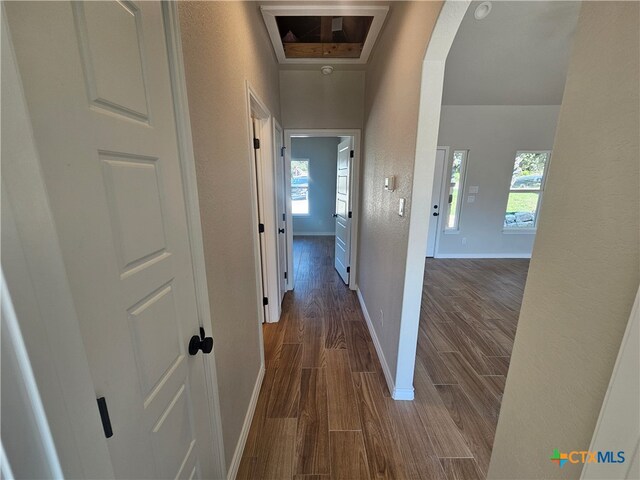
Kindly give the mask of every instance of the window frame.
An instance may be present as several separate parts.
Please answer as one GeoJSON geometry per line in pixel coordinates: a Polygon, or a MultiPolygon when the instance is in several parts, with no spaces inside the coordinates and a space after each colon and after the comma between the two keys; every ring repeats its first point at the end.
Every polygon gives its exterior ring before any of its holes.
{"type": "MultiPolygon", "coordinates": [[[[306,217],[311,216],[311,204],[310,200],[309,177],[310,163],[311,163],[309,158],[291,158],[290,165],[294,162],[307,162],[307,199],[307,213],[294,213],[293,208],[293,200],[291,200],[291,211],[292,217],[306,217]]],[[[293,179],[293,175],[289,172],[290,181],[289,184],[290,197],[292,196],[292,192],[293,186],[291,183],[293,179]]]]}
{"type": "Polygon", "coordinates": [[[551,162],[552,152],[551,150],[544,150],[517,150],[513,158],[513,164],[511,164],[512,171],[515,164],[515,159],[522,153],[547,154],[547,159],[542,174],[542,181],[539,189],[512,189],[511,186],[512,176],[510,177],[508,190],[507,191],[507,202],[504,208],[502,223],[503,222],[502,234],[535,234],[537,230],[539,215],[543,199],[547,178],[548,169],[551,162]],[[534,220],[534,225],[530,228],[504,227],[504,216],[506,216],[509,197],[512,192],[519,193],[537,193],[538,197],[536,205],[536,212],[534,220]]]}
{"type": "Polygon", "coordinates": [[[445,210],[445,215],[443,231],[446,234],[457,234],[460,230],[460,222],[464,195],[469,158],[470,149],[466,148],[457,148],[451,150],[450,158],[447,161],[447,167],[445,171],[443,195],[443,200],[442,204],[446,205],[445,210]],[[461,171],[459,187],[458,201],[456,205],[455,220],[455,224],[452,228],[448,226],[448,221],[450,213],[450,204],[448,201],[454,159],[457,152],[464,152],[464,157],[461,164],[461,171]]]}

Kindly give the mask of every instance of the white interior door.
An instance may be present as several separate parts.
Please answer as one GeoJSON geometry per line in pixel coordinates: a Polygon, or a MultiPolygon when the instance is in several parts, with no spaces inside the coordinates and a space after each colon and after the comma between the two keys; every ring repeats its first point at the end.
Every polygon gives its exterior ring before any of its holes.
{"type": "Polygon", "coordinates": [[[286,294],[288,277],[287,266],[287,243],[286,224],[285,163],[282,131],[278,126],[274,124],[274,148],[275,170],[276,219],[276,223],[278,231],[277,239],[279,291],[279,302],[282,302],[285,292],[286,294]]]}
{"type": "Polygon", "coordinates": [[[259,119],[252,118],[252,122],[254,145],[253,157],[254,161],[256,176],[257,215],[258,219],[260,255],[261,281],[261,285],[263,296],[263,302],[264,322],[270,323],[270,310],[268,304],[269,280],[269,271],[267,247],[267,240],[265,234],[265,204],[263,196],[264,176],[264,172],[261,163],[261,158],[260,149],[255,146],[261,142],[259,119]]]}
{"type": "Polygon", "coordinates": [[[116,478],[177,478],[212,477],[213,442],[202,352],[192,357],[186,348],[191,337],[199,333],[197,310],[162,13],[160,2],[16,2],[5,6],[47,190],[97,398],[105,397],[113,434],[107,441],[116,478]]]}
{"type": "Polygon", "coordinates": [[[351,184],[350,180],[352,164],[352,154],[351,139],[347,139],[338,145],[336,196],[335,225],[335,267],[345,284],[349,285],[350,267],[351,235],[351,203],[350,192],[351,184]]]}
{"type": "Polygon", "coordinates": [[[432,204],[429,213],[432,217],[430,220],[429,225],[426,257],[435,257],[437,238],[439,230],[441,210],[442,210],[440,205],[442,194],[443,177],[444,173],[447,154],[447,149],[443,148],[438,148],[436,152],[435,166],[433,183],[432,198],[432,204]]]}

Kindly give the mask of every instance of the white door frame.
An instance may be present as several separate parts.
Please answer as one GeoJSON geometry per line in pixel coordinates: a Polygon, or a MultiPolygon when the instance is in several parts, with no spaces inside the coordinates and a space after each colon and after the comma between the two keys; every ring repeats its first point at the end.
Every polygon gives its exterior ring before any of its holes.
{"type": "MultiPolygon", "coordinates": [[[[277,237],[277,229],[275,201],[275,167],[273,143],[273,127],[274,119],[265,103],[261,99],[248,81],[246,85],[247,97],[247,116],[249,137],[246,141],[250,151],[250,159],[252,203],[252,218],[255,226],[253,230],[254,249],[259,310],[261,313],[259,319],[260,323],[271,323],[279,321],[281,305],[277,300],[279,296],[278,286],[277,237]],[[253,124],[255,118],[256,134],[260,141],[260,149],[254,149],[253,124]],[[258,227],[259,223],[264,224],[264,233],[258,233],[258,227]],[[267,306],[262,305],[264,296],[270,300],[267,306]],[[259,235],[262,235],[263,244],[259,235]]],[[[261,338],[261,350],[263,350],[263,343],[261,338]]],[[[260,354],[264,357],[264,351],[260,354]]]]}
{"type": "Polygon", "coordinates": [[[291,211],[290,166],[291,158],[291,137],[352,137],[354,154],[352,164],[350,192],[352,217],[351,222],[351,239],[349,289],[357,291],[357,257],[359,214],[360,164],[361,129],[285,129],[285,172],[287,212],[287,248],[288,258],[287,265],[288,273],[287,290],[293,290],[295,285],[295,275],[293,257],[293,217],[291,211]]]}
{"type": "Polygon", "coordinates": [[[439,128],[446,59],[459,27],[470,4],[470,0],[445,0],[435,25],[427,48],[422,67],[416,147],[409,218],[409,232],[405,268],[404,287],[398,349],[398,355],[395,379],[395,399],[412,400],[414,396],[413,381],[424,276],[425,256],[430,216],[423,213],[429,211],[432,189],[423,186],[433,184],[434,170],[439,128]]]}
{"type": "MultiPolygon", "coordinates": [[[[278,285],[278,318],[281,313],[281,302],[280,293],[282,290],[287,291],[288,276],[287,263],[288,256],[287,251],[286,221],[287,205],[286,199],[283,195],[285,201],[284,210],[285,234],[284,238],[285,246],[285,270],[280,272],[280,265],[279,248],[280,236],[279,231],[276,235],[277,267],[278,285]],[[287,278],[285,278],[285,271],[287,274],[287,278]]],[[[279,165],[281,157],[284,162],[284,153],[277,151],[275,137],[280,136],[280,144],[284,149],[284,130],[275,118],[273,120],[273,162],[274,200],[277,201],[277,189],[283,186],[278,184],[278,176],[277,169],[281,167],[279,165]]],[[[275,228],[278,229],[281,221],[278,217],[278,209],[276,205],[274,208],[275,220],[275,228]]],[[[285,169],[283,164],[283,172],[282,181],[284,184],[285,178],[285,169]]],[[[284,193],[286,194],[286,189],[284,193]]]]}
{"type": "MultiPolygon", "coordinates": [[[[46,375],[42,362],[32,362],[39,389],[44,401],[45,411],[50,410],[48,417],[51,430],[65,476],[92,477],[113,477],[113,472],[100,421],[87,360],[55,229],[55,225],[32,136],[28,112],[25,107],[23,112],[17,111],[24,128],[21,154],[3,159],[3,187],[8,186],[8,197],[12,211],[20,213],[19,219],[15,217],[17,240],[15,247],[23,251],[39,311],[46,311],[48,316],[43,328],[37,319],[25,318],[18,319],[24,335],[37,330],[40,335],[29,335],[26,342],[32,356],[38,356],[37,352],[48,352],[47,362],[57,375],[46,375]],[[52,415],[60,405],[65,406],[66,415],[52,415]]],[[[176,2],[162,2],[162,9],[167,48],[180,162],[187,215],[189,241],[192,259],[199,324],[211,332],[211,316],[204,262],[204,254],[193,150],[177,8],[176,2]]],[[[210,417],[211,434],[217,449],[211,453],[215,478],[225,478],[226,470],[217,384],[214,346],[214,351],[204,362],[210,417]]],[[[21,83],[18,78],[17,97],[24,103],[24,96],[21,83]]],[[[10,291],[16,278],[7,275],[7,283],[10,291]]],[[[3,5],[3,31],[7,32],[3,5]]],[[[12,46],[9,53],[14,56],[12,46]]]]}
{"type": "MultiPolygon", "coordinates": [[[[204,250],[197,183],[197,178],[189,111],[177,2],[162,2],[162,7],[169,64],[169,68],[173,97],[179,159],[181,168],[186,211],[188,233],[192,260],[197,309],[200,325],[208,332],[213,332],[211,311],[206,273],[204,250]]],[[[215,346],[216,339],[214,335],[214,349],[205,359],[205,373],[209,398],[209,408],[211,419],[212,438],[217,449],[213,454],[214,473],[222,478],[226,476],[225,453],[223,441],[216,363],[215,346]]]]}

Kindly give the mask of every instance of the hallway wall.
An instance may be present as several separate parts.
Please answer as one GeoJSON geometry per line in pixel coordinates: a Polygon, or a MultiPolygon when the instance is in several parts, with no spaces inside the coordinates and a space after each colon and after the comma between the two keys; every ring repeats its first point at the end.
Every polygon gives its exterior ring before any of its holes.
{"type": "Polygon", "coordinates": [[[639,139],[640,124],[639,97],[640,70],[639,5],[634,2],[583,2],[574,43],[545,194],[545,199],[531,262],[495,440],[489,475],[491,479],[579,478],[583,465],[567,463],[562,469],[548,460],[554,448],[565,450],[588,450],[640,280],[639,209],[640,204],[639,139]]]}
{"type": "Polygon", "coordinates": [[[247,80],[277,119],[280,115],[277,62],[256,2],[195,2],[185,1],[178,4],[197,174],[205,256],[212,320],[227,469],[234,454],[261,364],[257,298],[253,236],[255,228],[252,218],[252,185],[250,171],[252,153],[249,143],[246,88],[247,80]]]}
{"type": "Polygon", "coordinates": [[[365,92],[364,144],[362,164],[358,275],[357,282],[382,348],[391,375],[395,378],[396,372],[409,226],[410,199],[416,147],[417,125],[422,66],[427,44],[441,8],[442,2],[393,2],[392,9],[378,41],[366,73],[365,92]],[[396,176],[396,190],[392,192],[384,191],[384,176],[396,176]],[[401,197],[407,200],[404,218],[398,215],[398,202],[401,197]],[[381,310],[385,320],[381,322],[381,310]]]}
{"type": "Polygon", "coordinates": [[[365,72],[361,70],[339,70],[339,66],[331,75],[323,75],[318,66],[312,70],[281,70],[280,75],[280,91],[282,110],[283,128],[304,128],[359,129],[363,128],[364,94],[364,86],[365,72]]]}
{"type": "Polygon", "coordinates": [[[309,159],[309,215],[293,215],[293,235],[310,235],[335,234],[335,220],[332,216],[335,212],[336,194],[337,146],[341,139],[334,137],[297,138],[291,139],[291,159],[309,159]]]}

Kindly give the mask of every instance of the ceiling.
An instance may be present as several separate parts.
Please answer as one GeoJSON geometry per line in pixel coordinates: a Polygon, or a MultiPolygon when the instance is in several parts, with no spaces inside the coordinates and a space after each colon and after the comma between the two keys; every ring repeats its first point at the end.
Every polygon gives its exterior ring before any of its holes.
{"type": "Polygon", "coordinates": [[[453,44],[446,63],[443,99],[443,105],[561,105],[571,44],[580,8],[580,2],[542,1],[493,1],[491,13],[484,20],[475,20],[474,15],[475,9],[482,2],[472,2],[463,20],[453,44]]]}

